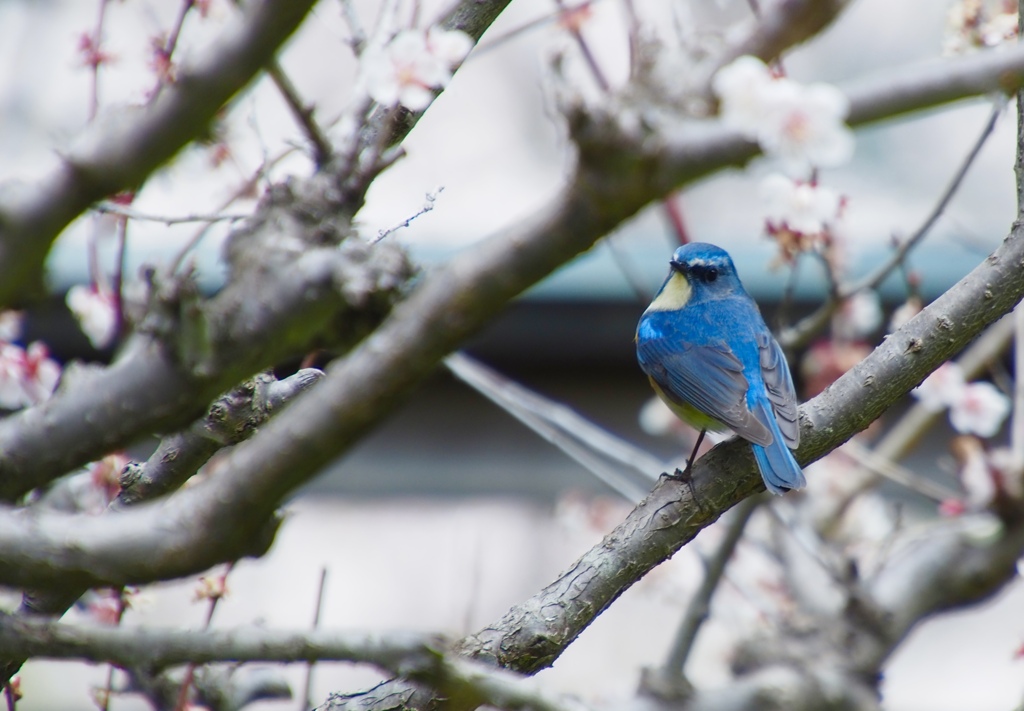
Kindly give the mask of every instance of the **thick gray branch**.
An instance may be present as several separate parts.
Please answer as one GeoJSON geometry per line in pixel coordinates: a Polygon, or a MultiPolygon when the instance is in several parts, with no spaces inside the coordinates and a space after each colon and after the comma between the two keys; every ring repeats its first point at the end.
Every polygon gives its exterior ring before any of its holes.
{"type": "Polygon", "coordinates": [[[122,627],[81,627],[53,621],[0,615],[0,655],[23,655],[34,658],[81,659],[110,663],[127,668],[155,669],[189,663],[199,664],[230,661],[305,662],[331,660],[370,664],[394,673],[412,674],[435,665],[445,642],[437,635],[405,633],[365,633],[318,630],[303,632],[269,630],[256,628],[195,631],[172,629],[122,627]]]}
{"type": "Polygon", "coordinates": [[[94,125],[65,156],[60,166],[36,185],[9,187],[0,195],[0,264],[4,265],[0,286],[0,305],[25,299],[39,287],[44,259],[57,235],[93,202],[120,191],[133,188],[202,132],[224,104],[253,78],[295,30],[314,4],[314,0],[256,0],[246,4],[244,13],[225,31],[205,57],[182,68],[174,85],[163,92],[151,105],[136,109],[124,109],[94,125]]]}

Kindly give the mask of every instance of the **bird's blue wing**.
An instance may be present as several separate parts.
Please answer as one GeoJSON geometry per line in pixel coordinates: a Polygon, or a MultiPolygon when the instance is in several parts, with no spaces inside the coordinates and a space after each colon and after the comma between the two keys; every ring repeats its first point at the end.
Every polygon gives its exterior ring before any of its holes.
{"type": "Polygon", "coordinates": [[[785,356],[780,347],[771,334],[766,331],[758,335],[761,371],[766,391],[783,438],[790,449],[797,449],[800,437],[795,389],[785,356]]]}
{"type": "Polygon", "coordinates": [[[743,364],[723,342],[704,345],[682,345],[668,338],[640,339],[637,349],[640,365],[668,397],[678,403],[691,405],[705,414],[726,425],[742,437],[757,444],[767,445],[774,439],[767,426],[748,409],[746,400],[748,383],[743,373],[743,364]]]}

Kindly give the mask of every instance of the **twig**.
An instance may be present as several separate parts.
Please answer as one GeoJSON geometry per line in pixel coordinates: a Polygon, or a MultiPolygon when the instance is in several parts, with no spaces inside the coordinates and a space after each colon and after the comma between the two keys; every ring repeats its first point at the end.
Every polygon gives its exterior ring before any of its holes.
{"type": "Polygon", "coordinates": [[[314,112],[312,108],[305,105],[299,96],[296,88],[284,71],[276,58],[267,63],[266,70],[288,107],[296,121],[304,131],[308,140],[313,145],[314,161],[318,167],[323,166],[331,158],[333,149],[326,135],[314,118],[314,112]]]}
{"type": "Polygon", "coordinates": [[[617,245],[616,235],[612,234],[607,236],[603,241],[620,271],[633,291],[638,301],[646,304],[652,297],[644,277],[634,265],[629,255],[617,245]]]}
{"type": "Polygon", "coordinates": [[[254,434],[259,427],[296,397],[316,384],[323,376],[323,371],[307,367],[280,381],[269,374],[260,374],[246,381],[214,401],[205,416],[183,431],[165,436],[151,456],[142,465],[130,464],[122,475],[121,489],[113,508],[128,506],[164,495],[180,487],[206,463],[217,451],[245,440],[254,434]]]}
{"type": "Polygon", "coordinates": [[[154,102],[172,78],[172,58],[177,47],[183,26],[189,13],[195,4],[195,0],[183,0],[174,24],[163,47],[158,50],[161,56],[163,71],[158,72],[156,85],[151,93],[149,101],[154,102]]]}
{"type": "Polygon", "coordinates": [[[103,30],[108,0],[99,0],[99,7],[97,19],[91,41],[90,56],[91,77],[92,81],[90,95],[90,101],[88,119],[90,123],[95,119],[99,108],[99,73],[103,58],[102,52],[103,30]]]}
{"type": "Polygon", "coordinates": [[[889,274],[894,269],[901,265],[909,251],[923,239],[942,215],[952,200],[981,150],[993,132],[999,117],[1004,111],[1005,105],[997,102],[978,137],[952,179],[931,212],[915,233],[899,244],[892,255],[872,273],[867,275],[860,280],[844,286],[840,292],[840,298],[846,298],[864,289],[877,287],[889,274]]]}
{"type": "Polygon", "coordinates": [[[859,465],[887,479],[921,495],[937,503],[948,500],[961,498],[961,494],[940,483],[924,477],[863,445],[856,439],[852,439],[844,445],[842,451],[847,454],[859,465]]]}
{"type": "MultiPolygon", "coordinates": [[[[226,593],[226,580],[236,563],[230,562],[214,584],[212,589],[208,594],[208,607],[203,627],[203,631],[208,631],[217,606],[226,593]]],[[[186,667],[184,678],[181,684],[176,705],[174,711],[185,711],[189,704],[189,696],[194,680],[196,664],[190,661],[186,667]]]]}
{"type": "MultiPolygon", "coordinates": [[[[109,509],[118,509],[161,496],[179,487],[201,467],[219,449],[236,443],[253,434],[258,426],[274,412],[280,411],[289,401],[309,388],[323,376],[321,371],[306,368],[280,381],[268,381],[269,376],[256,377],[218,400],[205,417],[184,432],[165,436],[151,457],[142,465],[130,464],[122,474],[120,493],[109,509]]],[[[56,592],[27,591],[17,612],[22,615],[62,615],[86,590],[70,585],[56,592]]],[[[0,675],[7,680],[19,669],[24,658],[5,659],[0,666],[0,675]]]]}
{"type": "MultiPolygon", "coordinates": [[[[575,41],[589,69],[602,93],[607,94],[611,93],[611,86],[580,30],[577,22],[571,18],[564,23],[566,29],[575,41]]],[[[584,11],[588,8],[586,3],[576,7],[567,8],[563,0],[555,0],[563,18],[570,18],[571,13],[584,11]]]]}
{"type": "Polygon", "coordinates": [[[893,270],[901,266],[910,250],[922,241],[944,212],[959,189],[967,173],[986,142],[991,135],[1003,107],[998,104],[992,111],[981,132],[965,158],[958,167],[954,176],[932,210],[918,229],[908,238],[900,243],[889,258],[871,273],[858,280],[836,287],[833,294],[813,313],[779,335],[779,342],[786,349],[802,347],[823,326],[844,300],[863,290],[877,288],[893,270]]]}
{"type": "MultiPolygon", "coordinates": [[[[312,625],[312,630],[315,631],[319,628],[327,580],[327,567],[322,567],[320,575],[312,625]]],[[[312,685],[312,677],[314,662],[310,661],[306,666],[304,683],[303,700],[301,708],[308,709],[312,707],[311,699],[312,685]]]]}
{"type": "Polygon", "coordinates": [[[183,0],[181,8],[163,49],[165,59],[169,62],[175,52],[183,26],[188,14],[194,6],[194,0],[183,0]]]}
{"type": "Polygon", "coordinates": [[[647,479],[667,469],[666,464],[596,426],[564,405],[552,401],[501,375],[462,352],[450,355],[444,362],[452,373],[499,406],[585,468],[630,502],[637,503],[647,491],[624,475],[623,469],[637,471],[647,479]]]}
{"type": "MultiPolygon", "coordinates": [[[[103,711],[108,711],[109,707],[110,698],[113,692],[113,684],[115,669],[113,665],[109,666],[105,688],[102,693],[103,693],[100,706],[103,711]]],[[[124,587],[117,589],[117,610],[115,626],[120,626],[124,616],[125,611],[127,607],[126,591],[124,587]]]]}
{"type": "Polygon", "coordinates": [[[224,221],[237,221],[249,218],[252,215],[239,213],[234,214],[218,212],[211,214],[191,214],[178,216],[156,215],[139,211],[109,202],[99,202],[92,209],[97,212],[137,220],[163,223],[169,225],[197,222],[203,222],[212,223],[224,221]]]}
{"type": "Polygon", "coordinates": [[[125,310],[125,301],[123,292],[127,253],[128,218],[123,216],[118,218],[116,235],[117,241],[117,258],[115,264],[115,270],[113,278],[112,291],[115,302],[116,314],[115,341],[124,336],[126,323],[125,310]]]}
{"type": "Polygon", "coordinates": [[[354,53],[357,57],[362,54],[364,48],[366,43],[366,35],[361,23],[355,10],[352,0],[340,0],[342,15],[349,29],[350,35],[349,43],[354,53]]]}
{"type": "Polygon", "coordinates": [[[408,228],[413,221],[434,209],[438,197],[444,190],[444,186],[439,186],[435,191],[426,193],[424,205],[417,212],[391,228],[379,230],[377,236],[370,242],[374,245],[396,231],[403,228],[408,228]]]}
{"type": "MultiPolygon", "coordinates": [[[[296,146],[289,146],[281,151],[275,156],[260,166],[258,170],[226,199],[221,204],[219,209],[215,211],[214,215],[219,215],[233,203],[252,193],[261,178],[269,172],[269,170],[297,150],[296,146]]],[[[174,274],[179,270],[189,252],[196,248],[201,241],[208,233],[213,223],[222,220],[219,216],[217,220],[208,219],[203,221],[207,223],[194,234],[186,243],[171,262],[167,270],[167,274],[174,274]]],[[[223,219],[231,220],[238,219],[245,219],[252,216],[232,215],[226,215],[223,219]]]]}
{"type": "Polygon", "coordinates": [[[678,202],[678,193],[673,193],[662,200],[661,204],[664,212],[673,230],[677,243],[681,245],[686,244],[690,241],[689,234],[684,221],[681,208],[678,202]]]}
{"type": "Polygon", "coordinates": [[[764,501],[764,497],[754,496],[746,499],[735,507],[731,517],[726,523],[723,537],[713,554],[706,562],[704,577],[700,586],[691,599],[678,628],[668,656],[661,670],[661,674],[669,679],[685,680],[685,667],[701,626],[709,617],[711,600],[721,581],[727,565],[737,545],[752,514],[764,501]]]}
{"type": "MultiPolygon", "coordinates": [[[[852,475],[857,483],[846,487],[844,496],[830,500],[831,513],[819,515],[822,520],[839,521],[845,510],[865,491],[877,485],[880,475],[902,484],[933,500],[937,497],[959,499],[960,495],[949,491],[940,484],[924,480],[897,464],[944,413],[927,408],[919,403],[914,403],[894,424],[890,425],[872,449],[868,450],[852,440],[844,444],[844,450],[861,465],[861,469],[852,475]]],[[[968,379],[973,378],[989,367],[994,360],[1000,357],[1013,338],[1015,330],[1014,317],[1006,316],[993,324],[960,354],[956,361],[968,379]]]]}
{"type": "MultiPolygon", "coordinates": [[[[276,57],[272,57],[267,63],[265,69],[278,90],[296,121],[303,130],[313,147],[314,161],[318,168],[326,164],[331,157],[333,152],[332,147],[324,132],[313,117],[314,111],[312,107],[306,105],[299,95],[298,91],[294,84],[284,71],[276,57]]],[[[236,5],[240,5],[240,0],[234,0],[236,5]]],[[[193,0],[186,0],[190,5],[193,0]]]]}

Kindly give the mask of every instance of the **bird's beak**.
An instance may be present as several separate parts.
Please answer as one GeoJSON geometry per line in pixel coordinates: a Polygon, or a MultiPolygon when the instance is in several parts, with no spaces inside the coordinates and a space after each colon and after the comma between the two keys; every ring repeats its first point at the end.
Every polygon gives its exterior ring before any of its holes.
{"type": "Polygon", "coordinates": [[[674,259],[670,260],[670,265],[672,269],[680,273],[685,273],[685,265],[684,263],[674,259]]]}

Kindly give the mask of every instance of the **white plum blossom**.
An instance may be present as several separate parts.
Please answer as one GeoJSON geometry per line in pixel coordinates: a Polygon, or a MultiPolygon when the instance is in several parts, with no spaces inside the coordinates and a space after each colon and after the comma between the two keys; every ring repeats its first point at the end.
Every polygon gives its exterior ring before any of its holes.
{"type": "Polygon", "coordinates": [[[82,330],[96,349],[103,349],[112,343],[117,334],[118,322],[118,309],[116,300],[113,294],[94,285],[88,286],[74,285],[66,293],[66,304],[79,323],[82,330]]]}
{"type": "Polygon", "coordinates": [[[980,49],[991,48],[1016,39],[1018,34],[1017,3],[1011,0],[999,0],[995,2],[982,0],[960,0],[951,5],[947,18],[947,31],[943,46],[943,53],[947,55],[961,54],[980,49]]]}
{"type": "Polygon", "coordinates": [[[801,170],[811,167],[832,167],[846,164],[854,153],[854,139],[851,131],[844,122],[849,110],[848,100],[838,89],[826,84],[801,85],[791,81],[779,79],[774,82],[780,86],[772,92],[758,140],[765,152],[779,158],[792,170],[801,170]]]}
{"type": "Polygon", "coordinates": [[[955,430],[963,434],[973,434],[985,438],[994,436],[999,430],[1010,410],[1010,399],[990,383],[982,381],[969,384],[964,388],[959,397],[950,407],[950,421],[955,430]]]}
{"type": "Polygon", "coordinates": [[[749,55],[745,55],[738,58],[715,74],[712,81],[712,88],[721,101],[720,114],[723,122],[752,140],[757,140],[764,116],[764,107],[768,102],[772,84],[775,80],[769,68],[758,58],[749,55]]]}
{"type": "Polygon", "coordinates": [[[967,384],[960,365],[950,362],[942,365],[919,386],[911,392],[927,409],[937,412],[948,407],[951,426],[962,434],[972,434],[986,438],[994,436],[999,430],[1010,410],[1010,399],[990,383],[982,381],[967,384]]]}
{"type": "Polygon", "coordinates": [[[380,104],[388,106],[400,104],[413,111],[420,111],[428,107],[434,97],[434,90],[444,88],[452,78],[452,69],[462,61],[473,46],[472,38],[460,31],[448,31],[433,27],[426,30],[402,30],[385,47],[368,50],[363,58],[364,77],[369,95],[380,104]]]}
{"type": "Polygon", "coordinates": [[[833,86],[821,83],[804,85],[784,77],[777,77],[757,58],[744,55],[720,70],[713,79],[713,88],[720,100],[722,120],[752,140],[756,140],[766,155],[780,158],[788,170],[795,171],[818,167],[834,167],[848,162],[854,151],[854,137],[845,121],[849,111],[849,103],[845,96],[833,86]]]}
{"type": "Polygon", "coordinates": [[[825,232],[829,224],[835,221],[839,216],[842,200],[838,194],[827,188],[805,182],[795,181],[779,173],[773,173],[762,180],[759,186],[759,194],[764,204],[770,231],[786,229],[801,235],[815,235],[825,232]]]}
{"type": "Polygon", "coordinates": [[[934,412],[938,412],[950,406],[961,398],[963,391],[966,387],[966,382],[962,369],[956,363],[948,362],[942,365],[931,374],[917,387],[910,392],[927,409],[934,412]]]}
{"type": "Polygon", "coordinates": [[[15,344],[5,343],[0,344],[0,408],[12,410],[34,405],[47,399],[55,389],[61,374],[61,369],[58,363],[50,358],[48,348],[40,342],[34,342],[26,350],[15,344]]]}

